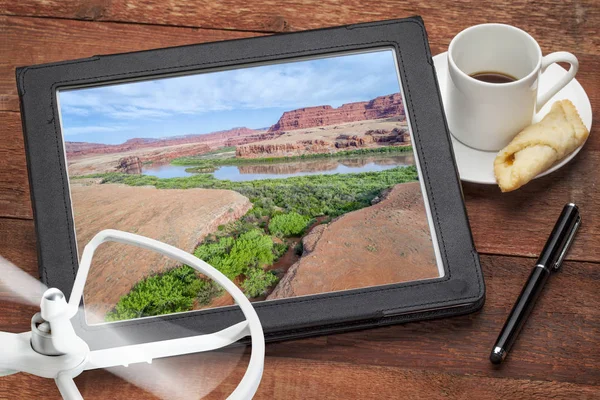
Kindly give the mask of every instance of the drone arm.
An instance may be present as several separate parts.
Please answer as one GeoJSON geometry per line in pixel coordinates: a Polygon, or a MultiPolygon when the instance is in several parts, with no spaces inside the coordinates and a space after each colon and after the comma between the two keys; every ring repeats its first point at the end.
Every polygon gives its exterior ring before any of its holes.
{"type": "Polygon", "coordinates": [[[2,358],[0,361],[0,377],[11,375],[21,371],[10,369],[11,365],[14,369],[15,365],[14,359],[18,353],[19,345],[21,341],[19,336],[20,335],[6,332],[0,332],[0,354],[2,354],[2,358]]]}
{"type": "Polygon", "coordinates": [[[113,348],[101,350],[96,350],[91,352],[89,361],[85,368],[86,370],[111,367],[116,366],[127,366],[131,364],[143,362],[151,363],[153,359],[214,350],[231,344],[248,335],[249,333],[247,320],[215,333],[185,338],[175,339],[113,348]]]}
{"type": "Polygon", "coordinates": [[[83,400],[83,398],[74,382],[72,377],[66,373],[60,373],[55,379],[56,384],[59,390],[61,395],[64,400],[83,400]]]}

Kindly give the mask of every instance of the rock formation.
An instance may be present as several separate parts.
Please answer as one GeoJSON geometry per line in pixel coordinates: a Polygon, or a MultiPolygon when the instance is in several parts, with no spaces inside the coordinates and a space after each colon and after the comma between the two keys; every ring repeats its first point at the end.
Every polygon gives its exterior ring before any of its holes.
{"type": "Polygon", "coordinates": [[[141,173],[142,169],[141,165],[145,163],[150,162],[156,165],[169,163],[174,159],[180,157],[193,156],[205,153],[212,149],[206,144],[202,143],[193,143],[159,147],[142,148],[134,151],[129,151],[122,153],[94,154],[94,153],[81,156],[67,158],[70,177],[77,176],[118,171],[129,173],[141,173]],[[140,166],[139,172],[134,166],[136,164],[140,166]],[[141,163],[138,164],[134,159],[138,159],[141,163]]]}
{"type": "Polygon", "coordinates": [[[404,116],[404,110],[400,93],[397,93],[385,96],[381,96],[369,101],[350,103],[344,104],[338,108],[334,108],[329,105],[302,108],[286,112],[284,112],[278,122],[269,128],[269,132],[275,132],[295,130],[319,126],[325,126],[357,121],[387,118],[398,116],[404,116]]]}
{"type": "Polygon", "coordinates": [[[262,157],[279,157],[287,155],[297,155],[323,153],[332,153],[335,149],[335,144],[332,142],[321,140],[312,140],[299,140],[295,142],[279,143],[270,143],[252,144],[236,147],[236,156],[244,158],[252,158],[257,156],[262,157]]]}
{"type": "Polygon", "coordinates": [[[116,168],[117,172],[129,174],[142,174],[142,163],[139,158],[140,157],[134,156],[130,156],[128,157],[124,157],[118,160],[116,168]]]}
{"type": "Polygon", "coordinates": [[[263,132],[259,133],[229,138],[225,143],[225,146],[230,147],[237,146],[264,140],[270,140],[279,136],[284,132],[263,132]]]}
{"type": "Polygon", "coordinates": [[[162,148],[152,148],[140,150],[136,152],[143,162],[151,162],[157,164],[166,164],[176,158],[182,157],[193,156],[209,152],[212,148],[206,144],[200,143],[189,144],[170,146],[162,148]]]}
{"type": "Polygon", "coordinates": [[[365,133],[365,135],[370,136],[374,143],[397,144],[402,144],[406,145],[411,143],[410,134],[407,128],[395,128],[390,131],[378,129],[376,130],[370,130],[365,133]]]}
{"type": "Polygon", "coordinates": [[[291,267],[267,299],[275,299],[314,294],[438,277],[439,275],[419,182],[397,184],[388,192],[381,195],[372,206],[346,214],[326,225],[317,226],[303,240],[304,252],[300,260],[291,267]]]}
{"type": "Polygon", "coordinates": [[[278,142],[270,143],[267,141],[258,143],[239,145],[236,149],[236,156],[242,158],[280,157],[291,156],[297,156],[305,154],[328,153],[333,153],[337,151],[368,147],[397,145],[402,146],[410,144],[410,136],[407,128],[395,128],[391,130],[378,129],[374,130],[369,130],[363,134],[340,134],[330,140],[316,139],[303,139],[282,143],[278,142]]]}
{"type": "Polygon", "coordinates": [[[256,140],[263,140],[259,135],[265,131],[254,130],[244,127],[238,127],[227,130],[203,134],[196,134],[177,136],[165,138],[136,138],[130,139],[121,144],[115,145],[110,145],[97,143],[77,142],[65,142],[66,153],[69,158],[79,157],[94,154],[105,154],[118,153],[148,148],[162,148],[170,146],[195,143],[204,144],[207,152],[211,148],[222,147],[226,145],[228,140],[239,140],[243,141],[246,136],[256,136],[256,140]]]}
{"type": "MultiPolygon", "coordinates": [[[[81,184],[76,180],[71,182],[71,191],[78,246],[80,252],[92,237],[101,230],[111,228],[124,230],[159,240],[191,253],[199,243],[219,226],[237,220],[253,206],[246,197],[234,191],[215,189],[157,189],[153,187],[135,187],[111,184],[81,184]]],[[[91,307],[99,315],[103,315],[116,305],[121,296],[126,295],[138,281],[154,273],[158,273],[181,264],[155,252],[117,243],[107,243],[100,247],[95,255],[85,287],[86,307],[91,307]]]]}

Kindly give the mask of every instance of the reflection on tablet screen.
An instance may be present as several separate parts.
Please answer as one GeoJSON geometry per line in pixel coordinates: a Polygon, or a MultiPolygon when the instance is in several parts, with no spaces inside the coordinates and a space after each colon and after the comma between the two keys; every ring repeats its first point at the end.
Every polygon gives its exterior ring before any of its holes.
{"type": "MultiPolygon", "coordinates": [[[[203,259],[234,281],[255,302],[435,278],[443,274],[430,224],[400,86],[394,52],[389,48],[231,69],[95,87],[60,89],[58,94],[79,253],[98,230],[113,228],[144,235],[179,247],[203,259]]],[[[101,316],[91,324],[224,306],[234,304],[225,291],[191,269],[151,252],[111,242],[97,251],[85,289],[85,306],[101,316]]]]}

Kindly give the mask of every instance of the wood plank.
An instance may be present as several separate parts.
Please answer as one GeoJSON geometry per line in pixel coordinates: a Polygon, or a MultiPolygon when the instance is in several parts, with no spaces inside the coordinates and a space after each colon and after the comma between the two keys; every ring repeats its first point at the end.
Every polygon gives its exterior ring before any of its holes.
{"type": "MultiPolygon", "coordinates": [[[[263,378],[255,399],[360,399],[438,399],[443,398],[488,400],[497,399],[592,399],[600,395],[599,386],[573,384],[542,380],[534,381],[519,379],[485,378],[474,376],[432,372],[426,370],[395,367],[364,366],[351,362],[324,362],[291,358],[267,358],[263,378]]],[[[147,393],[105,371],[86,371],[75,380],[86,400],[110,398],[116,400],[128,400],[134,398],[153,398],[147,393]]],[[[53,381],[26,375],[20,374],[0,379],[0,390],[11,398],[32,398],[59,399],[59,395],[53,381]]],[[[197,388],[201,384],[181,385],[185,377],[195,377],[197,382],[201,382],[212,370],[202,369],[203,374],[198,374],[195,365],[186,364],[178,366],[182,373],[175,382],[169,382],[173,390],[185,391],[192,398],[200,398],[197,388]]],[[[245,358],[234,369],[231,374],[204,399],[222,399],[229,395],[241,378],[248,362],[245,358]]],[[[216,363],[212,367],[217,370],[220,364],[216,363]]]]}
{"type": "MultiPolygon", "coordinates": [[[[85,22],[69,20],[11,17],[0,16],[0,28],[7,40],[0,41],[0,51],[5,57],[0,63],[0,110],[18,111],[19,107],[14,74],[14,67],[81,58],[99,54],[109,54],[188,44],[239,38],[257,35],[253,33],[155,26],[109,23],[85,22]]],[[[577,77],[587,91],[591,99],[593,108],[600,103],[600,83],[596,78],[596,72],[600,66],[599,52],[591,51],[587,53],[576,53],[580,60],[580,70],[577,77]]],[[[452,34],[445,32],[438,32],[434,29],[429,35],[433,55],[447,50],[447,41],[433,38],[450,38],[452,34]]],[[[563,49],[564,43],[560,46],[549,43],[547,51],[563,49]]],[[[597,126],[600,117],[596,116],[593,124],[597,126]]]]}
{"type": "MultiPolygon", "coordinates": [[[[600,333],[600,300],[596,294],[600,285],[600,270],[597,263],[566,262],[562,271],[553,277],[523,330],[504,368],[494,369],[487,358],[500,328],[530,271],[534,260],[529,258],[515,257],[483,256],[482,261],[487,291],[486,305],[479,313],[441,320],[411,323],[375,329],[272,344],[267,345],[268,360],[282,357],[323,362],[350,362],[365,366],[422,369],[435,373],[468,374],[481,377],[544,380],[592,385],[600,383],[600,353],[596,350],[600,333]]],[[[36,277],[35,240],[31,221],[0,219],[0,254],[19,264],[26,271],[36,277]]],[[[0,330],[15,332],[28,330],[32,308],[5,302],[0,312],[0,330]]]]}
{"type": "Polygon", "coordinates": [[[0,64],[0,110],[19,111],[19,106],[14,73],[15,67],[87,57],[97,55],[118,53],[238,38],[258,35],[253,33],[158,26],[87,22],[68,20],[10,17],[0,16],[0,30],[4,39],[0,42],[0,52],[3,56],[0,64]]]}
{"type": "Polygon", "coordinates": [[[0,217],[28,218],[32,218],[32,214],[26,161],[20,116],[20,113],[12,112],[0,112],[0,126],[2,130],[2,139],[0,142],[0,217]]]}
{"type": "MultiPolygon", "coordinates": [[[[39,280],[35,231],[32,220],[8,219],[0,218],[0,255],[16,265],[35,278],[39,280]]],[[[39,311],[39,307],[21,304],[19,297],[11,293],[6,292],[6,288],[0,285],[0,302],[2,305],[2,312],[0,312],[0,331],[5,331],[15,333],[31,330],[28,321],[35,312],[39,311]]]]}
{"type": "Polygon", "coordinates": [[[547,0],[541,3],[524,0],[518,0],[508,3],[491,0],[479,1],[476,7],[468,2],[445,2],[442,6],[437,2],[426,2],[418,0],[408,0],[401,2],[390,0],[379,0],[376,6],[367,6],[361,0],[346,0],[342,2],[331,0],[285,0],[281,1],[261,0],[245,3],[235,0],[225,0],[214,2],[187,0],[148,0],[133,4],[125,0],[95,0],[91,1],[73,0],[46,0],[42,2],[0,0],[0,10],[9,15],[67,18],[83,20],[110,21],[204,28],[277,32],[311,29],[353,23],[365,22],[420,15],[424,17],[431,39],[445,45],[459,31],[471,25],[489,22],[507,23],[528,29],[544,46],[552,44],[557,46],[551,50],[568,50],[578,52],[592,51],[596,53],[600,47],[600,32],[598,24],[600,11],[595,0],[547,0]]]}
{"type": "MultiPolygon", "coordinates": [[[[502,194],[497,186],[463,183],[463,189],[471,226],[477,250],[482,253],[531,256],[538,256],[550,232],[564,205],[568,202],[574,202],[579,206],[582,217],[582,224],[580,230],[568,255],[568,259],[586,261],[600,261],[600,188],[596,183],[600,178],[600,152],[584,148],[569,165],[545,177],[533,181],[513,192],[502,194]]],[[[600,130],[592,128],[595,132],[590,138],[590,144],[600,143],[600,130]]]]}

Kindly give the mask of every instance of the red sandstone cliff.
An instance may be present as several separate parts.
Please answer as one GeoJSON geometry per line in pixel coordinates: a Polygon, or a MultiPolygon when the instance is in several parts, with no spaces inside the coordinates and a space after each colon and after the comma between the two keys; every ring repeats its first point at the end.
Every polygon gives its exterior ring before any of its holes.
{"type": "Polygon", "coordinates": [[[404,116],[404,110],[400,93],[395,93],[390,95],[381,96],[369,101],[350,103],[344,104],[338,108],[334,108],[328,105],[303,108],[285,112],[276,124],[270,127],[269,132],[275,132],[309,128],[319,126],[324,126],[359,121],[404,116]]]}
{"type": "Polygon", "coordinates": [[[138,156],[130,156],[128,157],[124,157],[118,160],[116,168],[117,171],[128,174],[142,174],[142,163],[138,156]]]}
{"type": "Polygon", "coordinates": [[[351,149],[376,146],[381,145],[388,146],[392,145],[405,146],[410,144],[410,135],[407,129],[403,127],[401,128],[395,128],[390,131],[383,129],[369,130],[360,135],[356,134],[340,134],[330,140],[316,139],[304,139],[283,143],[271,143],[267,142],[255,143],[251,143],[237,146],[236,151],[236,156],[242,158],[278,157],[293,156],[297,156],[305,154],[330,153],[347,149],[351,149]]]}
{"type": "Polygon", "coordinates": [[[261,133],[255,133],[241,136],[233,137],[228,138],[226,142],[225,141],[225,146],[228,147],[237,146],[264,140],[270,140],[276,138],[284,132],[270,132],[258,131],[261,133]]]}

